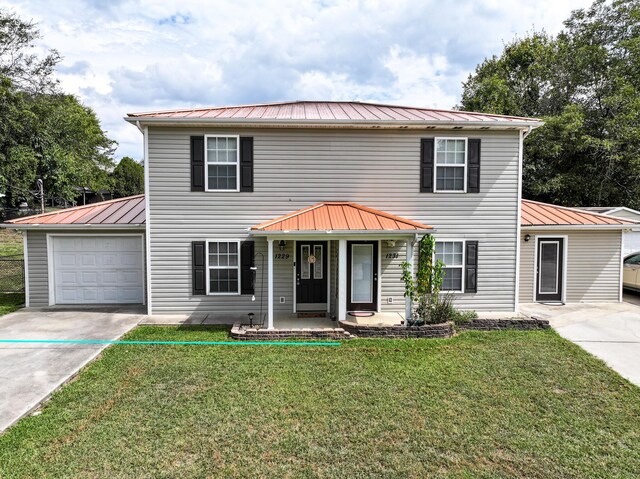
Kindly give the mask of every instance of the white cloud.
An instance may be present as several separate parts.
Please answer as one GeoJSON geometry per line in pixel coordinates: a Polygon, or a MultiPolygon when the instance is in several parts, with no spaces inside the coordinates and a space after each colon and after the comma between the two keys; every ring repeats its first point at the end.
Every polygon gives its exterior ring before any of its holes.
{"type": "Polygon", "coordinates": [[[454,2],[395,0],[358,1],[354,0],[219,0],[215,2],[190,1],[125,0],[101,1],[0,0],[0,8],[12,10],[23,18],[36,20],[43,35],[40,48],[56,48],[65,58],[58,71],[63,87],[97,112],[105,129],[120,145],[117,154],[141,158],[142,144],[139,132],[121,119],[127,112],[201,105],[217,105],[299,99],[358,99],[451,109],[458,101],[463,79],[487,56],[500,53],[504,43],[535,30],[559,31],[572,9],[587,7],[592,1],[522,0],[514,3],[501,0],[458,0],[454,2]]]}

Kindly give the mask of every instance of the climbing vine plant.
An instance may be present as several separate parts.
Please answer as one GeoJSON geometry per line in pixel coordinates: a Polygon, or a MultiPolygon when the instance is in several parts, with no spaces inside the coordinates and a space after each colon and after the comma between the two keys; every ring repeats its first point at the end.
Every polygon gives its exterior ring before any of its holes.
{"type": "Polygon", "coordinates": [[[443,275],[443,264],[440,260],[435,260],[435,238],[431,235],[425,235],[418,244],[419,253],[418,258],[417,269],[414,276],[410,263],[406,261],[402,263],[402,279],[405,284],[405,291],[404,296],[411,299],[413,306],[413,313],[411,318],[407,318],[408,325],[420,325],[430,322],[430,314],[433,308],[437,303],[442,283],[443,275]]]}

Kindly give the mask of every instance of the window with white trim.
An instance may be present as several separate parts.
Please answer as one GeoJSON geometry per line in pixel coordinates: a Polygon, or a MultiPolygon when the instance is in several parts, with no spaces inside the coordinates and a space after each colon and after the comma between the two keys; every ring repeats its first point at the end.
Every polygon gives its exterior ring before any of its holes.
{"type": "Polygon", "coordinates": [[[208,294],[239,294],[240,290],[240,258],[239,241],[208,241],[207,246],[208,294]]]}
{"type": "Polygon", "coordinates": [[[206,190],[211,191],[239,191],[239,137],[235,136],[206,136],[205,160],[206,162],[206,190]]]}
{"type": "Polygon", "coordinates": [[[443,241],[441,242],[436,242],[435,255],[435,260],[443,262],[443,279],[441,287],[441,291],[459,292],[463,292],[464,262],[464,241],[443,241]]]}
{"type": "Polygon", "coordinates": [[[448,191],[452,192],[457,191],[462,192],[466,191],[467,138],[458,139],[448,138],[436,138],[435,143],[435,191],[443,192],[448,191]]]}

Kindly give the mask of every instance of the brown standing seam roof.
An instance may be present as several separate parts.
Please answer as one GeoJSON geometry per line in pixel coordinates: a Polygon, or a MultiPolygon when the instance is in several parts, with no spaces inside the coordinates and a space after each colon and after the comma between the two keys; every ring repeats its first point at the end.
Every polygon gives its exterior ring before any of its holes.
{"type": "Polygon", "coordinates": [[[571,208],[564,207],[523,199],[521,202],[521,226],[560,226],[564,225],[568,226],[585,225],[637,225],[638,223],[596,213],[583,211],[571,208]]]}
{"type": "Polygon", "coordinates": [[[135,196],[100,202],[47,213],[9,220],[5,223],[17,225],[115,225],[130,225],[145,224],[145,198],[143,194],[135,196]]]}
{"type": "Polygon", "coordinates": [[[364,231],[368,230],[375,231],[412,231],[433,229],[427,225],[351,202],[323,202],[280,217],[275,219],[252,227],[252,231],[364,231]]]}
{"type": "Polygon", "coordinates": [[[531,118],[439,109],[411,107],[349,101],[298,101],[277,103],[185,109],[152,112],[128,113],[127,118],[138,118],[209,119],[285,120],[364,121],[390,121],[409,122],[413,121],[470,122],[485,122],[489,125],[493,122],[541,122],[537,118],[531,118]]]}

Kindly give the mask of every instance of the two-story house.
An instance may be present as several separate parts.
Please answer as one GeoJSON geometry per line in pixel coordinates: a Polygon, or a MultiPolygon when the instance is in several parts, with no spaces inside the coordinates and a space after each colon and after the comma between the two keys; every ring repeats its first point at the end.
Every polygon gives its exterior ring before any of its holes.
{"type": "Polygon", "coordinates": [[[306,317],[323,316],[345,319],[351,314],[373,314],[392,320],[405,318],[411,306],[404,296],[401,264],[415,258],[414,246],[425,233],[436,236],[436,258],[444,263],[443,290],[453,292],[458,308],[498,312],[515,312],[520,301],[619,300],[620,232],[631,223],[584,212],[581,217],[547,204],[552,213],[538,216],[536,203],[527,203],[528,216],[522,231],[521,194],[523,139],[542,122],[538,119],[352,102],[313,102],[309,101],[129,114],[125,119],[140,129],[144,137],[145,196],[116,200],[13,221],[9,226],[26,230],[28,302],[32,306],[98,303],[144,303],[153,315],[206,313],[212,321],[230,322],[263,315],[266,327],[277,327],[279,318],[296,318],[303,327],[306,317]],[[606,278],[587,270],[572,290],[566,279],[583,264],[594,264],[593,255],[581,249],[572,255],[570,234],[586,234],[595,229],[604,235],[598,252],[606,278]],[[527,253],[527,265],[521,266],[521,249],[527,253]],[[591,297],[594,282],[598,284],[598,293],[591,297]]]}

